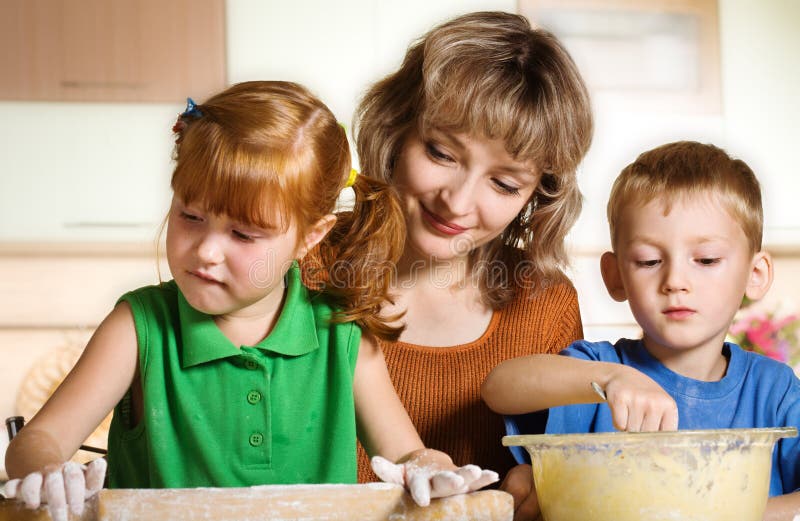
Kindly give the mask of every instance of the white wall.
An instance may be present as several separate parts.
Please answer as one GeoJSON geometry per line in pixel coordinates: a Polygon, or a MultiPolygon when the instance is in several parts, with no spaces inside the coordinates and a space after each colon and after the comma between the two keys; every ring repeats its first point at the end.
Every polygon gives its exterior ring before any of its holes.
{"type": "Polygon", "coordinates": [[[745,159],[762,181],[765,202],[766,240],[772,244],[800,244],[800,206],[798,199],[800,184],[797,168],[800,139],[800,16],[800,2],[793,0],[761,0],[754,2],[743,0],[722,0],[720,8],[723,75],[723,97],[726,122],[726,136],[729,146],[745,159]]]}
{"type": "Polygon", "coordinates": [[[400,2],[365,0],[326,1],[322,0],[299,0],[291,2],[252,0],[234,0],[227,3],[229,80],[235,82],[251,79],[291,79],[305,84],[323,99],[340,119],[349,125],[358,98],[368,84],[397,68],[411,40],[421,35],[434,25],[456,15],[477,10],[515,10],[515,0],[411,0],[400,2]]]}

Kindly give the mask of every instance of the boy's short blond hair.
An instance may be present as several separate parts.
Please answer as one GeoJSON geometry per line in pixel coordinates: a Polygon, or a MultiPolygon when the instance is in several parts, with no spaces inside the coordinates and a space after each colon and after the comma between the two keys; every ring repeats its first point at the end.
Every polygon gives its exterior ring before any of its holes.
{"type": "Polygon", "coordinates": [[[645,205],[656,198],[663,199],[667,210],[678,199],[701,194],[712,194],[718,197],[729,214],[739,223],[747,238],[753,253],[761,250],[763,222],[763,212],[760,185],[754,173],[744,161],[730,157],[725,151],[713,145],[689,141],[681,141],[663,145],[640,154],[635,161],[624,168],[615,181],[608,201],[607,210],[612,246],[616,251],[619,221],[624,208],[631,205],[645,205]]]}

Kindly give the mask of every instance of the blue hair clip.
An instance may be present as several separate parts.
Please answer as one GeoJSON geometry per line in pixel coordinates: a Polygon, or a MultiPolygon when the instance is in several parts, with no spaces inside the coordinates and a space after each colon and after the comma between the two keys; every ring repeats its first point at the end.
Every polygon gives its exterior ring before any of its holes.
{"type": "Polygon", "coordinates": [[[186,129],[187,124],[185,120],[190,118],[195,119],[200,118],[203,116],[202,112],[198,109],[196,104],[193,99],[189,97],[187,100],[187,105],[185,110],[179,114],[177,119],[172,128],[173,133],[179,134],[176,140],[176,143],[180,143],[182,131],[186,129]]]}
{"type": "Polygon", "coordinates": [[[188,117],[199,118],[203,116],[202,112],[198,109],[196,104],[192,98],[188,96],[187,100],[187,104],[186,108],[182,114],[181,112],[181,117],[188,117]]]}

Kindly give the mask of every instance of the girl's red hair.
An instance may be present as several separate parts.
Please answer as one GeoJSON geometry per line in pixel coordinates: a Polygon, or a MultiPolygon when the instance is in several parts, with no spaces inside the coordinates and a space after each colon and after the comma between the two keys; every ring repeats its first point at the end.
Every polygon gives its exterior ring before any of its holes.
{"type": "MultiPolygon", "coordinates": [[[[245,224],[286,229],[290,222],[295,224],[301,237],[321,218],[333,212],[336,201],[350,174],[351,160],[346,134],[331,111],[305,88],[295,83],[274,81],[257,81],[237,84],[196,106],[200,114],[184,115],[175,154],[176,164],[171,183],[174,193],[187,204],[200,204],[208,212],[222,214],[245,224]]],[[[405,234],[403,216],[394,192],[382,182],[358,177],[355,185],[356,201],[353,211],[339,214],[334,228],[320,244],[312,262],[303,264],[323,270],[312,277],[326,282],[321,288],[341,310],[334,319],[339,322],[355,321],[377,335],[386,338],[396,337],[400,331],[379,317],[380,305],[387,299],[392,270],[401,253],[405,234]]]]}

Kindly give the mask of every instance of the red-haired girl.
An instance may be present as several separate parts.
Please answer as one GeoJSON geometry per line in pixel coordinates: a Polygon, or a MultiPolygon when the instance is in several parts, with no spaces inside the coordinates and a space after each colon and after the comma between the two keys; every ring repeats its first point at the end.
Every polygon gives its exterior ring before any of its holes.
{"type": "Polygon", "coordinates": [[[68,506],[75,513],[82,511],[84,498],[101,486],[106,465],[101,459],[85,468],[67,461],[111,409],[115,409],[109,436],[108,469],[110,487],[129,488],[219,486],[227,487],[285,483],[352,483],[356,481],[356,434],[368,451],[387,459],[376,459],[376,469],[403,482],[420,505],[430,498],[473,490],[497,479],[496,474],[470,465],[458,469],[446,454],[425,448],[394,391],[374,335],[390,336],[398,332],[377,314],[387,296],[391,271],[374,267],[392,265],[400,255],[404,234],[402,211],[391,190],[380,181],[352,175],[346,134],[327,107],[300,85],[284,82],[249,82],[235,85],[199,105],[190,104],[177,122],[176,164],[171,183],[174,194],[167,221],[166,253],[173,280],[126,293],[99,326],[74,369],[38,414],[20,432],[7,449],[6,468],[12,479],[5,491],[34,507],[45,501],[56,519],[66,519],[68,506]],[[311,291],[303,285],[298,260],[317,247],[323,280],[347,278],[347,284],[329,284],[321,291],[311,291]],[[351,183],[356,193],[353,211],[335,216],[333,209],[340,190],[351,183]]]}

